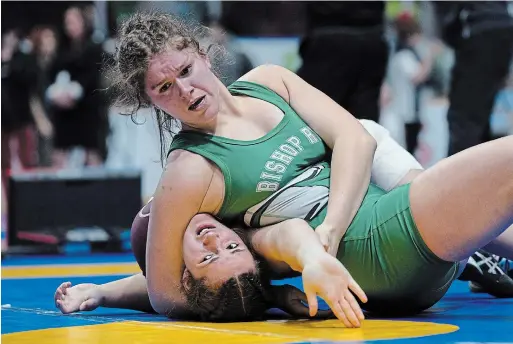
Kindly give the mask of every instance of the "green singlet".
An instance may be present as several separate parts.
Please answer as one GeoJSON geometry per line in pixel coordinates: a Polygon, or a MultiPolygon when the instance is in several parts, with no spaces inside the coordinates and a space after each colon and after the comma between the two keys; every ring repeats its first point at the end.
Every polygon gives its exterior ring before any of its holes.
{"type": "MultiPolygon", "coordinates": [[[[265,86],[245,81],[236,81],[228,88],[232,95],[254,97],[268,102],[276,106],[284,113],[284,117],[276,127],[259,139],[248,141],[235,140],[193,131],[182,131],[175,136],[170,150],[183,149],[200,155],[210,160],[221,169],[225,181],[225,199],[217,216],[227,225],[244,225],[257,228],[292,218],[304,218],[314,228],[322,222],[326,214],[329,192],[331,151],[317,134],[297,114],[283,98],[265,86]]],[[[392,313],[417,312],[430,307],[443,296],[456,276],[458,264],[443,261],[434,255],[425,244],[418,231],[410,211],[409,196],[409,185],[402,186],[387,193],[371,183],[361,206],[343,238],[337,256],[367,294],[369,301],[363,309],[392,313]]]]}

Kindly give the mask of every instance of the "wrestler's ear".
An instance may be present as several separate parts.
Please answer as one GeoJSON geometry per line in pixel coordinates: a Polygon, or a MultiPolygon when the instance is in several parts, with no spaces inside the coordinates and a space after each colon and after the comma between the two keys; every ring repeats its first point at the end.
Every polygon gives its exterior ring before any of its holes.
{"type": "Polygon", "coordinates": [[[186,292],[188,292],[191,290],[192,286],[192,276],[190,272],[186,269],[184,269],[184,272],[182,278],[182,284],[186,292]]]}

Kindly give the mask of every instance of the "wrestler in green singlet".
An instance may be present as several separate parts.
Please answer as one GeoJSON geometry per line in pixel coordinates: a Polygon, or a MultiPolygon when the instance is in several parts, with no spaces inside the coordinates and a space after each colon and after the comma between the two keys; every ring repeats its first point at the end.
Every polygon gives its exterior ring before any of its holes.
{"type": "MultiPolygon", "coordinates": [[[[285,114],[280,123],[266,135],[256,140],[242,141],[215,136],[195,131],[183,131],[176,135],[170,150],[183,149],[196,153],[212,161],[222,171],[225,182],[225,194],[223,204],[217,216],[225,224],[235,226],[243,224],[249,227],[257,228],[292,218],[302,218],[308,221],[313,228],[321,224],[326,214],[329,191],[331,151],[317,134],[303,121],[284,99],[265,86],[245,81],[237,81],[228,88],[233,95],[259,98],[276,106],[285,114]]],[[[387,193],[371,183],[361,206],[343,238],[337,256],[368,296],[369,302],[362,306],[367,310],[387,308],[415,310],[427,309],[441,298],[456,275],[458,264],[443,261],[434,255],[424,243],[416,227],[409,205],[409,185],[402,186],[387,193]]]]}

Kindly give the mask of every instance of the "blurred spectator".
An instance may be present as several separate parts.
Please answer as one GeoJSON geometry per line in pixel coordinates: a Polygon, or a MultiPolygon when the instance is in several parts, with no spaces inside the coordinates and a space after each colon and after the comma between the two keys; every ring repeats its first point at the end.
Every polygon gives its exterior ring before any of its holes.
{"type": "Polygon", "coordinates": [[[455,62],[452,73],[452,78],[449,97],[450,105],[447,116],[449,126],[450,138],[448,154],[451,155],[489,139],[490,135],[490,117],[497,93],[502,86],[507,75],[513,52],[513,19],[508,10],[508,3],[504,1],[453,1],[449,2],[434,2],[437,15],[440,22],[440,30],[443,38],[455,51],[455,62]]]}
{"type": "Polygon", "coordinates": [[[105,39],[105,33],[96,26],[100,25],[96,22],[98,21],[97,8],[95,4],[89,4],[84,6],[83,10],[84,20],[85,18],[86,35],[91,38],[93,42],[98,43],[102,43],[105,39]]]}
{"type": "Polygon", "coordinates": [[[83,12],[79,7],[71,7],[64,14],[64,30],[66,35],[50,75],[52,82],[46,93],[46,97],[51,104],[54,115],[54,123],[55,131],[54,138],[55,156],[57,165],[64,166],[71,148],[80,147],[86,150],[86,165],[98,165],[102,163],[106,148],[106,132],[107,121],[102,109],[101,78],[102,46],[91,39],[83,12]]]}
{"type": "Polygon", "coordinates": [[[389,48],[384,35],[385,3],[381,1],[339,2],[329,2],[318,1],[307,3],[307,34],[302,40],[299,52],[303,62],[297,73],[310,84],[325,93],[357,118],[379,121],[379,98],[381,88],[386,71],[389,52],[389,48]]]}
{"type": "Polygon", "coordinates": [[[399,116],[398,120],[402,122],[404,126],[406,148],[413,155],[418,143],[418,138],[421,128],[420,114],[421,100],[421,92],[431,75],[433,60],[433,54],[430,43],[422,34],[419,24],[410,12],[404,12],[398,16],[394,22],[397,38],[397,42],[395,51],[392,55],[390,61],[387,80],[387,84],[391,93],[391,98],[388,108],[389,113],[394,116],[399,116]]]}
{"type": "Polygon", "coordinates": [[[33,44],[33,53],[35,57],[36,69],[38,75],[37,80],[37,89],[30,99],[30,106],[33,113],[38,131],[38,165],[45,167],[52,166],[52,139],[54,130],[52,122],[52,118],[51,109],[45,101],[45,92],[50,84],[49,75],[50,69],[56,57],[58,43],[56,33],[52,28],[44,26],[37,26],[32,31],[31,37],[33,44]]]}
{"type": "MultiPolygon", "coordinates": [[[[35,89],[36,74],[33,68],[34,64],[29,53],[20,49],[20,38],[16,29],[9,29],[2,32],[1,51],[1,74],[2,78],[1,91],[1,173],[2,201],[1,228],[4,235],[7,231],[7,204],[9,197],[9,184],[8,179],[10,174],[13,161],[19,163],[22,168],[30,168],[36,166],[36,154],[33,124],[33,117],[29,105],[29,100],[35,89]]],[[[6,241],[2,238],[2,253],[6,250],[6,241]]]]}
{"type": "Polygon", "coordinates": [[[33,126],[34,120],[29,105],[30,96],[35,92],[36,82],[36,73],[33,67],[35,65],[30,54],[20,49],[20,37],[16,30],[12,29],[2,33],[1,57],[2,61],[2,108],[1,113],[2,159],[2,178],[4,187],[8,187],[7,177],[10,172],[12,162],[16,159],[23,169],[36,166],[36,152],[33,126]]]}

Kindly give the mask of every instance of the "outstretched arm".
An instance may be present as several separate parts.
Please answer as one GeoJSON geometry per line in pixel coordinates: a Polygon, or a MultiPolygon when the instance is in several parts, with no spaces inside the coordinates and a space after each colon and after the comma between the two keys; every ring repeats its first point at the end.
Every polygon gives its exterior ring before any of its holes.
{"type": "Polygon", "coordinates": [[[102,297],[102,301],[101,306],[109,308],[120,308],[136,310],[152,313],[155,312],[151,306],[148,295],[146,278],[145,278],[142,273],[101,285],[99,287],[102,297]]]}
{"type": "Polygon", "coordinates": [[[155,313],[149,301],[145,277],[140,273],[135,275],[100,285],[88,283],[80,284],[72,286],[70,282],[62,283],[57,289],[54,296],[56,307],[60,309],[62,313],[66,314],[81,311],[91,311],[99,307],[116,308],[136,310],[151,313],[155,313]]]}
{"type": "Polygon", "coordinates": [[[255,230],[250,234],[252,245],[255,251],[270,262],[285,262],[294,270],[302,273],[304,290],[307,296],[310,309],[310,315],[314,316],[317,312],[317,295],[323,298],[337,317],[348,327],[359,327],[364,317],[359,305],[351,292],[352,290],[363,303],[367,301],[366,295],[349,273],[339,261],[325,251],[318,237],[308,223],[300,219],[291,219],[278,224],[255,230]]]}

